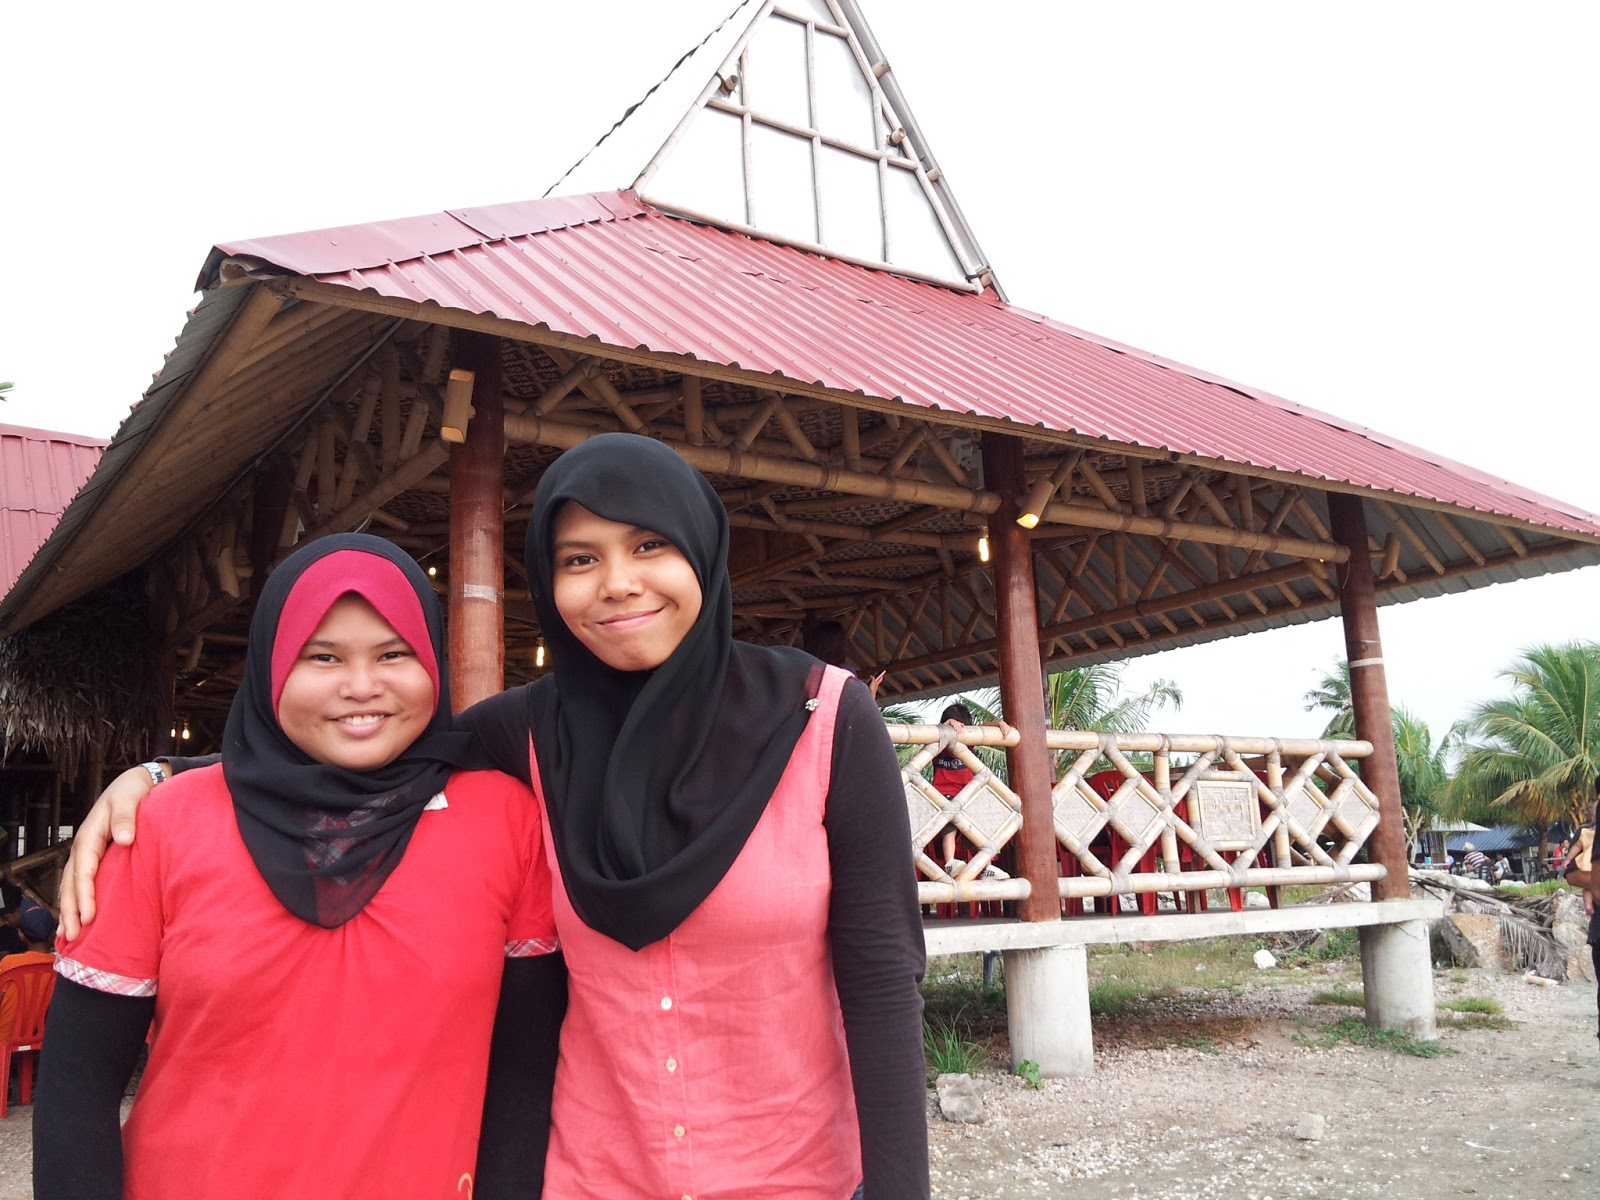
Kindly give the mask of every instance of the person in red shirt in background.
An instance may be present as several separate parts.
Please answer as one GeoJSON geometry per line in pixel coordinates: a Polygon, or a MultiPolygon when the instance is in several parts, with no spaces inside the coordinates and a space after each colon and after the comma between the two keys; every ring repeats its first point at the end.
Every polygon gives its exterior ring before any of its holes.
{"type": "MultiPolygon", "coordinates": [[[[55,957],[51,949],[56,930],[56,921],[49,911],[34,902],[26,911],[19,911],[18,933],[24,949],[0,957],[0,974],[14,967],[40,962],[53,962],[55,957]]],[[[10,1032],[16,1014],[17,998],[14,992],[6,992],[0,999],[0,1033],[10,1032]]]]}

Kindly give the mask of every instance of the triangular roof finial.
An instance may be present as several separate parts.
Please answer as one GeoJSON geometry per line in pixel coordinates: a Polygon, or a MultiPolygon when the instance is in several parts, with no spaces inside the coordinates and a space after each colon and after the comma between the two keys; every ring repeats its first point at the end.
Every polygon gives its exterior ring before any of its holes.
{"type": "Polygon", "coordinates": [[[556,186],[564,193],[630,188],[655,207],[814,251],[959,287],[989,287],[1005,299],[856,0],[743,0],[735,12],[684,58],[556,186]]]}

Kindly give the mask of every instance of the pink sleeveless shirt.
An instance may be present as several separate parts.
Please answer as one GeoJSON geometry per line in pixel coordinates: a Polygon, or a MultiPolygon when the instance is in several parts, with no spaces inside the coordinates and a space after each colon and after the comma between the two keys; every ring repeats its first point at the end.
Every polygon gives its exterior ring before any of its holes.
{"type": "MultiPolygon", "coordinates": [[[[671,935],[636,952],[586,927],[568,901],[546,821],[542,824],[553,875],[555,922],[570,973],[568,1014],[562,1029],[544,1200],[596,1197],[623,1200],[847,1200],[862,1178],[858,1126],[827,931],[831,879],[824,821],[838,700],[847,674],[829,667],[812,716],[763,815],[730,870],[702,904],[671,935]]],[[[534,762],[534,789],[544,803],[534,762]]]]}

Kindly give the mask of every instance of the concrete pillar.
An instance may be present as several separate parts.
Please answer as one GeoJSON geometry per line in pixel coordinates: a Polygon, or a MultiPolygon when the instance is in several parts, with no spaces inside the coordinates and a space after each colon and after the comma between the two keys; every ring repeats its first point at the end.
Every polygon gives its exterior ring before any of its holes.
{"type": "Polygon", "coordinates": [[[1086,948],[1080,944],[1036,949],[1008,950],[1003,953],[1010,1042],[1013,1068],[1028,1060],[1037,1063],[1042,1077],[1061,1078],[1090,1077],[1093,1067],[1093,1044],[1090,1014],[1086,948]]]}
{"type": "Polygon", "coordinates": [[[1423,919],[1361,928],[1360,933],[1360,952],[1364,983],[1366,1023],[1370,1028],[1399,1030],[1422,1040],[1435,1040],[1437,1034],[1429,923],[1423,919]]]}

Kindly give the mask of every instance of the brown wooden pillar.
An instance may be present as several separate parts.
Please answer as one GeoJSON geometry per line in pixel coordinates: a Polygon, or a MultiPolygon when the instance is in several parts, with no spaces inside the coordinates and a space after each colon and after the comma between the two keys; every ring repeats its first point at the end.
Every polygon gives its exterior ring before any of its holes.
{"type": "Polygon", "coordinates": [[[1044,739],[1047,725],[1038,634],[1040,627],[1031,544],[1026,531],[1016,524],[1019,497],[1026,487],[1023,445],[1017,438],[985,433],[982,446],[985,488],[1001,496],[1000,508],[988,517],[991,566],[996,598],[1001,700],[1006,720],[1019,731],[1020,745],[1007,751],[1010,787],[1021,797],[1023,822],[1019,836],[1019,865],[1033,891],[1020,907],[1021,918],[1032,921],[1059,919],[1060,908],[1049,755],[1044,739]]]}
{"type": "Polygon", "coordinates": [[[1338,567],[1338,594],[1344,627],[1356,736],[1373,744],[1373,754],[1358,764],[1364,784],[1380,799],[1379,824],[1367,844],[1370,859],[1387,867],[1387,877],[1374,885],[1375,899],[1404,899],[1409,897],[1405,834],[1392,721],[1377,616],[1368,531],[1361,497],[1329,492],[1328,500],[1333,538],[1351,551],[1348,562],[1338,567]]]}
{"type": "Polygon", "coordinates": [[[504,683],[504,629],[503,508],[505,439],[499,340],[489,335],[465,332],[459,334],[456,367],[473,372],[472,413],[464,444],[451,447],[448,624],[448,647],[452,701],[457,711],[502,690],[504,683]]]}

